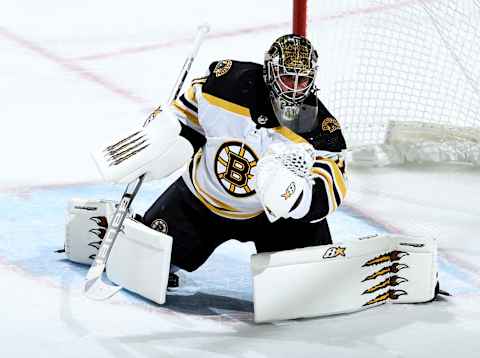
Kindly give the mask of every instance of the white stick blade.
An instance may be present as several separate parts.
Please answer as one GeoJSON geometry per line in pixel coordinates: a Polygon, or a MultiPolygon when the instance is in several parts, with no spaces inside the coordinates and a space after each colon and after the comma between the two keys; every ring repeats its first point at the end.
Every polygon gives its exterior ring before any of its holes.
{"type": "Polygon", "coordinates": [[[87,281],[85,285],[85,295],[89,298],[95,300],[105,300],[111,297],[121,290],[123,288],[120,286],[112,285],[108,284],[103,281],[101,276],[93,281],[87,281]]]}

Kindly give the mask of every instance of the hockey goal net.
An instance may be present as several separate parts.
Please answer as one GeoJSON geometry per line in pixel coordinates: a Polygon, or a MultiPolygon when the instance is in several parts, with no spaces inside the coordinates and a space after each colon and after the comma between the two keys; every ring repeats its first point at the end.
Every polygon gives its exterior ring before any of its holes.
{"type": "Polygon", "coordinates": [[[309,1],[308,12],[307,33],[319,52],[319,95],[331,111],[341,121],[354,163],[376,165],[407,162],[464,162],[480,165],[480,0],[341,0],[309,1]]]}

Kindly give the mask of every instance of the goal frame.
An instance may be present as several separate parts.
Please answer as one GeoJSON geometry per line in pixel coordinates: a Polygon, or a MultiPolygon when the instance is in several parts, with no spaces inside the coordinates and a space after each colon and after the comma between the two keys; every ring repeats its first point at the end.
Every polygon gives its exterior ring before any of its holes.
{"type": "Polygon", "coordinates": [[[292,32],[297,35],[306,36],[307,18],[307,0],[293,0],[293,7],[292,28],[292,32]]]}

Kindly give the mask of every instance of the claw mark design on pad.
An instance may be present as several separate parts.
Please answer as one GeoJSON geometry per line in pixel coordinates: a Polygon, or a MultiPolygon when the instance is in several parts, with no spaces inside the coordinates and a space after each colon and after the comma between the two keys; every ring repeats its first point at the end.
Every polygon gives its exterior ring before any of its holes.
{"type": "Polygon", "coordinates": [[[376,257],[366,262],[362,267],[367,267],[376,265],[389,262],[393,262],[398,261],[403,257],[408,255],[410,255],[406,252],[396,250],[391,252],[390,252],[376,257]]]}

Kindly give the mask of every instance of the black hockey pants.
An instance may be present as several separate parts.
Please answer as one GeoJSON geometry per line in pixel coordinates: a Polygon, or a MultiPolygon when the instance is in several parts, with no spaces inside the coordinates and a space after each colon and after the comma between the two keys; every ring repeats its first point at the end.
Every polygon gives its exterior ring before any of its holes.
{"type": "Polygon", "coordinates": [[[199,268],[219,245],[228,240],[235,239],[242,242],[253,241],[258,252],[265,252],[285,250],[310,246],[330,244],[332,240],[326,219],[316,223],[310,223],[292,219],[281,219],[271,224],[265,214],[246,220],[239,220],[223,218],[213,213],[191,193],[181,177],[176,182],[171,185],[155,202],[146,212],[143,218],[143,223],[160,231],[166,232],[173,237],[172,258],[172,264],[191,272],[199,268]]]}

